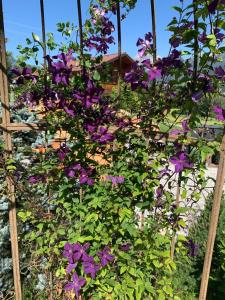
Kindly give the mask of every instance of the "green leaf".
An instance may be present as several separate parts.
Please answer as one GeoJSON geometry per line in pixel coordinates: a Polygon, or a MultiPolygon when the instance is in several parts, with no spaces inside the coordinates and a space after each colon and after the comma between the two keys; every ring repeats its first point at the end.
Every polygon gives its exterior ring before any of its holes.
{"type": "Polygon", "coordinates": [[[95,70],[93,75],[93,79],[97,81],[99,81],[101,78],[100,73],[96,70],[95,70]]]}

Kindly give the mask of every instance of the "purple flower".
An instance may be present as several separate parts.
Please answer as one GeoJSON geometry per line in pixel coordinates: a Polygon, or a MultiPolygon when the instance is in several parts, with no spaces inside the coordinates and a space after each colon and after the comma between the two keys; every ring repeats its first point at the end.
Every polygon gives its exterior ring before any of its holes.
{"type": "Polygon", "coordinates": [[[75,177],[76,173],[76,171],[71,167],[66,167],[65,169],[65,173],[67,177],[71,178],[75,177]]]}
{"type": "Polygon", "coordinates": [[[71,151],[69,147],[64,144],[62,145],[61,145],[60,149],[57,150],[57,154],[60,161],[63,161],[65,158],[68,152],[69,153],[71,151]]]}
{"type": "Polygon", "coordinates": [[[160,185],[156,190],[156,196],[157,198],[161,198],[163,194],[163,187],[160,183],[160,185]]]}
{"type": "Polygon", "coordinates": [[[221,33],[219,28],[215,28],[214,31],[214,33],[216,37],[217,42],[219,43],[223,41],[225,37],[224,33],[221,33]]]}
{"type": "Polygon", "coordinates": [[[139,48],[139,46],[141,47],[138,51],[138,55],[140,58],[144,56],[146,51],[147,50],[152,48],[152,43],[151,45],[152,39],[153,38],[151,33],[150,32],[146,34],[145,35],[145,40],[144,40],[140,38],[138,40],[136,44],[139,48]]]}
{"type": "Polygon", "coordinates": [[[73,254],[74,256],[74,244],[70,244],[68,241],[64,246],[63,256],[68,259],[69,263],[72,264],[74,263],[73,254]]]}
{"type": "Polygon", "coordinates": [[[225,0],[214,0],[208,5],[208,9],[209,13],[215,13],[216,10],[219,3],[221,4],[225,4],[225,0]]]}
{"type": "Polygon", "coordinates": [[[170,44],[171,44],[173,48],[177,48],[180,44],[181,43],[181,39],[176,37],[170,40],[170,44]]]}
{"type": "Polygon", "coordinates": [[[37,81],[37,77],[39,76],[33,74],[32,71],[33,70],[29,67],[25,67],[22,69],[20,69],[16,67],[11,69],[11,72],[17,76],[16,81],[17,84],[24,84],[25,82],[25,80],[30,80],[34,83],[38,82],[37,81]]]}
{"type": "Polygon", "coordinates": [[[126,244],[122,244],[120,247],[120,250],[124,252],[126,252],[130,251],[131,248],[131,244],[129,243],[124,243],[126,244]]]}
{"type": "Polygon", "coordinates": [[[23,106],[27,105],[32,108],[33,107],[37,105],[39,103],[40,97],[36,91],[32,91],[34,92],[26,92],[20,95],[17,99],[14,105],[14,109],[15,108],[19,109],[25,107],[23,106]]]}
{"type": "Polygon", "coordinates": [[[85,91],[75,90],[73,94],[73,97],[81,102],[84,107],[84,108],[88,109],[94,104],[99,103],[101,95],[102,95],[103,91],[103,89],[95,86],[93,81],[88,79],[86,83],[87,85],[87,87],[85,91]]]}
{"type": "Polygon", "coordinates": [[[215,114],[216,112],[216,116],[217,120],[221,121],[225,121],[225,111],[222,107],[218,106],[215,106],[214,109],[215,114]]]}
{"type": "Polygon", "coordinates": [[[42,182],[42,183],[45,182],[45,177],[42,175],[32,175],[34,176],[30,176],[28,179],[28,182],[31,184],[36,184],[42,182]]]}
{"type": "Polygon", "coordinates": [[[71,64],[69,64],[73,59],[72,55],[72,51],[69,51],[67,54],[63,53],[60,54],[56,56],[53,56],[51,59],[49,55],[46,56],[46,57],[48,64],[48,69],[51,74],[52,72],[52,81],[54,84],[58,84],[63,83],[61,84],[68,85],[69,83],[69,78],[72,72],[72,68],[71,64]],[[58,61],[57,62],[53,62],[53,59],[58,59],[58,61]]]}
{"type": "Polygon", "coordinates": [[[107,175],[106,178],[106,180],[111,181],[113,186],[117,186],[115,185],[120,184],[124,183],[125,178],[122,176],[117,176],[107,175]]]}
{"type": "Polygon", "coordinates": [[[203,33],[199,34],[198,39],[202,44],[205,44],[207,40],[207,36],[206,32],[201,32],[203,33]]]}
{"type": "Polygon", "coordinates": [[[192,95],[192,101],[197,103],[202,97],[203,95],[203,91],[198,91],[193,94],[192,95]]]}
{"type": "Polygon", "coordinates": [[[95,263],[94,260],[95,259],[91,256],[87,256],[89,257],[86,257],[82,264],[83,265],[84,273],[88,275],[89,273],[92,279],[95,279],[96,275],[96,274],[100,269],[100,265],[95,263]]]}
{"type": "Polygon", "coordinates": [[[160,78],[161,76],[161,70],[156,68],[152,68],[147,71],[149,80],[151,81],[157,78],[160,78]]]}
{"type": "Polygon", "coordinates": [[[158,179],[160,179],[164,177],[165,176],[170,176],[170,170],[167,168],[165,168],[161,170],[159,174],[158,179]]]}
{"type": "Polygon", "coordinates": [[[146,88],[149,86],[144,82],[143,78],[145,74],[145,72],[143,68],[136,63],[135,62],[132,66],[132,68],[130,71],[130,72],[125,73],[124,79],[125,81],[126,82],[131,84],[131,88],[132,90],[136,90],[139,87],[146,88]]]}
{"type": "Polygon", "coordinates": [[[113,134],[108,132],[108,128],[104,127],[99,127],[98,132],[93,134],[91,138],[93,139],[91,140],[98,142],[100,144],[106,144],[108,142],[112,142],[115,138],[113,134]]]}
{"type": "Polygon", "coordinates": [[[178,173],[182,171],[186,168],[192,168],[194,164],[189,161],[187,156],[185,152],[181,151],[177,153],[176,156],[170,158],[170,162],[175,165],[175,172],[178,173]]]}
{"type": "Polygon", "coordinates": [[[107,246],[105,246],[103,250],[103,251],[98,252],[97,255],[101,261],[102,268],[103,267],[104,267],[109,263],[113,261],[114,261],[115,257],[114,255],[110,254],[110,248],[107,246]]]}
{"type": "Polygon", "coordinates": [[[81,288],[86,284],[86,280],[83,278],[79,278],[77,274],[75,272],[72,277],[73,279],[73,281],[68,283],[67,285],[66,283],[65,289],[66,291],[70,291],[75,292],[76,297],[78,298],[80,293],[81,288]]]}
{"type": "Polygon", "coordinates": [[[77,264],[78,263],[71,263],[67,266],[66,273],[68,274],[74,269],[76,268],[77,264]]]}
{"type": "Polygon", "coordinates": [[[83,246],[79,243],[75,243],[77,244],[74,244],[73,249],[74,250],[73,257],[74,261],[79,261],[81,259],[82,261],[86,261],[84,260],[88,257],[88,253],[87,255],[86,251],[90,246],[90,244],[89,243],[85,243],[83,246]]]}
{"type": "Polygon", "coordinates": [[[215,70],[215,74],[216,78],[225,80],[225,73],[224,69],[220,66],[218,67],[216,67],[215,70]]]}
{"type": "Polygon", "coordinates": [[[184,243],[188,250],[188,255],[192,257],[197,256],[198,254],[199,246],[196,242],[195,244],[191,238],[190,240],[184,243]]]}

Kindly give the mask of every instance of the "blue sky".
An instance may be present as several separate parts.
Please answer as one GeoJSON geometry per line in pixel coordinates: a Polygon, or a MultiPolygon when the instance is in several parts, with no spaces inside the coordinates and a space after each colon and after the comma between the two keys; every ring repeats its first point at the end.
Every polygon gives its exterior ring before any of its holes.
{"type": "MultiPolygon", "coordinates": [[[[41,24],[39,4],[40,0],[3,0],[3,4],[6,36],[8,38],[7,49],[8,50],[13,52],[15,56],[18,55],[17,46],[19,44],[25,45],[25,38],[31,36],[31,31],[41,36],[41,24]]],[[[151,31],[150,6],[150,0],[138,0],[136,8],[134,9],[122,23],[122,50],[135,57],[137,53],[136,42],[139,37],[143,37],[146,32],[151,31]]],[[[77,15],[76,0],[45,0],[45,7],[46,29],[47,32],[55,32],[57,22],[64,22],[69,21],[77,24],[77,15]]],[[[176,13],[171,7],[175,5],[179,5],[180,0],[156,0],[157,35],[158,45],[158,55],[163,56],[167,55],[169,47],[168,42],[169,32],[166,31],[166,27],[176,13]]],[[[89,0],[82,0],[83,19],[88,18],[88,8],[89,0]]],[[[110,53],[113,53],[117,51],[116,45],[110,48],[110,53]]],[[[57,39],[60,39],[60,35],[56,35],[57,39]]]]}

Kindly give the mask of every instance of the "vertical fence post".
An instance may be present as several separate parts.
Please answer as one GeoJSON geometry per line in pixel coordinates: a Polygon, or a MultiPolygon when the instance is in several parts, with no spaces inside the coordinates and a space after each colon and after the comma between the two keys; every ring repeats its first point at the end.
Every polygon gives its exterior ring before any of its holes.
{"type": "Polygon", "coordinates": [[[211,214],[209,230],[206,250],[203,269],[201,283],[199,298],[199,300],[205,300],[207,295],[207,291],[210,271],[211,265],[214,246],[217,228],[219,215],[222,196],[225,177],[225,136],[224,134],[221,146],[220,159],[218,168],[217,173],[216,183],[215,187],[213,203],[211,214]]]}
{"type": "Polygon", "coordinates": [[[79,25],[79,29],[80,45],[80,51],[81,61],[82,71],[83,79],[85,79],[86,72],[85,68],[84,53],[84,47],[83,32],[82,15],[81,5],[81,1],[79,0],[77,0],[78,17],[79,25]]]}
{"type": "MultiPolygon", "coordinates": [[[[6,130],[4,131],[5,151],[5,158],[7,159],[11,157],[12,153],[12,141],[11,132],[7,130],[7,126],[10,122],[9,100],[8,89],[7,71],[6,60],[5,36],[4,31],[3,8],[2,4],[2,0],[0,0],[0,91],[2,106],[2,122],[6,130]]],[[[17,232],[16,206],[14,185],[9,175],[6,178],[8,194],[9,204],[9,220],[10,232],[12,255],[13,273],[15,294],[16,300],[22,300],[22,296],[20,276],[19,257],[19,252],[17,232]]]]}
{"type": "Polygon", "coordinates": [[[46,50],[46,38],[45,25],[45,21],[44,4],[44,0],[40,0],[40,7],[41,17],[42,33],[43,50],[44,64],[44,70],[46,70],[46,53],[47,55],[46,50]]]}
{"type": "Polygon", "coordinates": [[[117,16],[117,27],[118,45],[118,53],[119,61],[118,78],[118,94],[120,97],[121,87],[121,79],[122,61],[122,46],[121,29],[121,22],[120,5],[120,0],[117,0],[116,4],[117,16]]]}
{"type": "Polygon", "coordinates": [[[155,64],[157,57],[157,48],[156,31],[156,24],[155,7],[155,0],[151,0],[151,11],[152,27],[153,43],[153,61],[155,64]]]}

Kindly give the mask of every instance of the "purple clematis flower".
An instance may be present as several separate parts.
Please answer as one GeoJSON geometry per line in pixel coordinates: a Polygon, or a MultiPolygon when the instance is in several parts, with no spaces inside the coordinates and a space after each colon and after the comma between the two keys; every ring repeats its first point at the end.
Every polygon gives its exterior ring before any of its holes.
{"type": "Polygon", "coordinates": [[[108,128],[104,127],[99,127],[98,132],[93,134],[91,138],[93,139],[91,140],[98,142],[100,144],[106,144],[108,142],[112,142],[115,138],[113,134],[108,132],[108,128]]]}
{"type": "Polygon", "coordinates": [[[74,249],[73,258],[75,261],[79,261],[81,259],[83,261],[85,261],[88,257],[88,253],[87,255],[86,251],[90,246],[90,244],[89,243],[85,243],[83,246],[79,243],[75,243],[73,249],[74,249]]]}
{"type": "Polygon", "coordinates": [[[74,292],[77,298],[79,297],[80,291],[82,287],[86,284],[86,280],[83,278],[79,278],[77,274],[78,273],[74,273],[72,277],[73,279],[73,281],[68,283],[67,285],[66,283],[65,289],[66,291],[70,291],[74,292]]]}
{"type": "Polygon", "coordinates": [[[70,263],[67,267],[66,272],[67,274],[71,273],[72,270],[76,268],[77,264],[78,263],[70,263]]]}
{"type": "Polygon", "coordinates": [[[192,257],[197,256],[198,254],[199,246],[196,242],[195,244],[191,238],[190,240],[184,243],[188,250],[188,255],[192,257]]]}
{"type": "Polygon", "coordinates": [[[60,161],[63,161],[68,153],[71,151],[69,147],[64,144],[62,145],[61,145],[60,149],[57,150],[57,154],[60,161]]]}
{"type": "Polygon", "coordinates": [[[193,94],[192,95],[192,101],[197,103],[203,96],[203,91],[200,91],[196,92],[193,94]]]}
{"type": "Polygon", "coordinates": [[[160,179],[164,177],[165,176],[170,176],[170,170],[167,168],[165,168],[161,170],[158,176],[158,179],[160,179]]]}
{"type": "Polygon", "coordinates": [[[181,43],[181,39],[179,38],[174,38],[170,40],[170,44],[171,44],[173,48],[177,48],[180,44],[181,43]]]}
{"type": "Polygon", "coordinates": [[[34,175],[32,176],[31,176],[28,178],[28,182],[31,184],[35,184],[39,183],[43,182],[41,183],[45,182],[45,177],[42,175],[34,175]]]}
{"type": "Polygon", "coordinates": [[[74,258],[73,260],[74,250],[75,252],[74,248],[74,244],[72,244],[68,242],[64,245],[64,247],[63,256],[68,259],[68,260],[70,264],[74,264],[74,258]]]}
{"type": "Polygon", "coordinates": [[[110,254],[110,248],[107,246],[104,247],[106,248],[102,249],[104,250],[99,252],[98,251],[97,256],[100,258],[102,267],[104,267],[109,263],[113,261],[114,261],[115,257],[114,255],[110,254]]]}
{"type": "Polygon", "coordinates": [[[207,36],[206,32],[202,32],[202,33],[198,35],[198,40],[203,44],[205,44],[207,40],[207,36]]]}
{"type": "Polygon", "coordinates": [[[160,78],[161,76],[161,70],[156,68],[152,68],[147,71],[149,80],[151,81],[157,78],[160,78]]]}
{"type": "Polygon", "coordinates": [[[216,112],[216,116],[217,120],[221,121],[225,121],[225,111],[222,107],[218,106],[215,106],[214,109],[215,114],[216,112]]]}
{"type": "Polygon", "coordinates": [[[16,67],[11,69],[11,72],[17,76],[16,81],[17,84],[24,84],[25,82],[25,80],[30,80],[34,83],[38,82],[37,81],[38,76],[33,74],[32,71],[33,70],[29,67],[25,67],[22,69],[16,67]]]}
{"type": "Polygon", "coordinates": [[[103,91],[103,89],[95,86],[93,81],[88,79],[86,83],[87,83],[87,87],[85,91],[75,90],[73,94],[73,97],[82,103],[83,107],[87,109],[88,109],[93,105],[99,103],[101,95],[102,95],[103,91]]]}
{"type": "Polygon", "coordinates": [[[219,0],[221,1],[217,0],[213,0],[208,6],[208,9],[209,13],[213,13],[211,14],[215,13],[216,10],[219,3],[221,4],[225,4],[225,0],[219,0]]]}
{"type": "Polygon", "coordinates": [[[178,173],[182,171],[187,168],[192,168],[194,164],[189,161],[187,156],[185,152],[181,151],[177,153],[176,156],[170,158],[170,162],[175,165],[175,172],[178,173]]]}
{"type": "Polygon", "coordinates": [[[120,184],[124,183],[125,178],[123,177],[125,176],[117,176],[107,175],[106,178],[106,180],[111,181],[113,186],[117,186],[115,185],[120,184]]]}
{"type": "Polygon", "coordinates": [[[119,249],[124,252],[126,252],[130,251],[131,247],[131,244],[129,243],[124,243],[126,244],[122,244],[119,249]]]}
{"type": "Polygon", "coordinates": [[[216,78],[221,79],[224,81],[225,81],[225,73],[224,69],[220,66],[218,67],[216,67],[215,70],[215,74],[216,78]]]}
{"type": "Polygon", "coordinates": [[[148,84],[147,82],[143,80],[143,78],[145,75],[146,74],[143,67],[139,66],[136,62],[132,65],[132,69],[129,71],[131,72],[125,73],[124,79],[125,81],[126,82],[131,84],[131,88],[132,90],[136,90],[139,86],[140,87],[147,89],[148,88],[148,84]]]}
{"type": "Polygon", "coordinates": [[[138,40],[136,44],[139,48],[139,46],[141,47],[138,51],[138,55],[140,58],[144,56],[146,51],[147,50],[152,48],[152,44],[151,44],[153,37],[151,33],[149,31],[146,35],[145,33],[145,38],[144,40],[140,38],[138,40]]]}
{"type": "Polygon", "coordinates": [[[51,59],[49,55],[46,56],[46,57],[48,64],[48,69],[51,74],[52,72],[52,82],[55,84],[59,84],[68,85],[69,83],[69,79],[72,72],[72,67],[70,63],[74,58],[72,56],[72,51],[69,51],[67,54],[63,53],[60,54],[52,57],[51,59]],[[53,61],[53,59],[58,59],[57,63],[53,61]]]}
{"type": "Polygon", "coordinates": [[[157,198],[161,198],[163,194],[163,187],[160,183],[160,185],[156,190],[156,196],[157,198]]]}
{"type": "Polygon", "coordinates": [[[83,266],[84,272],[87,276],[89,274],[93,280],[94,278],[95,280],[96,274],[100,269],[100,265],[95,263],[94,260],[95,259],[91,256],[87,256],[89,257],[86,257],[82,264],[83,266]]]}

